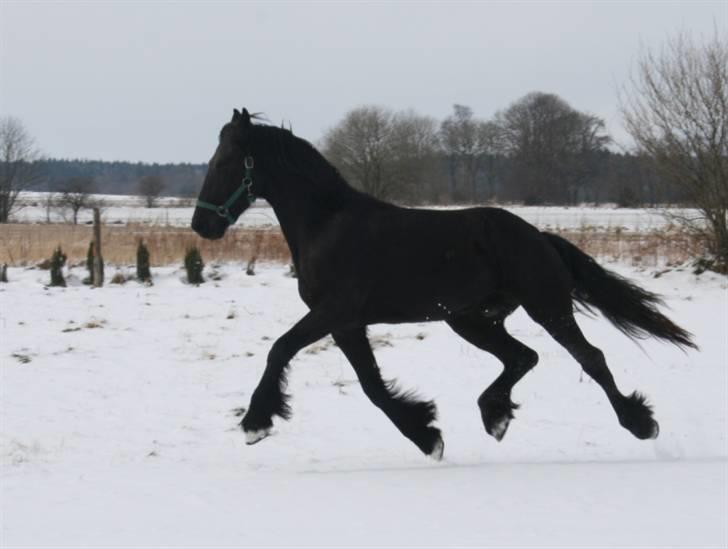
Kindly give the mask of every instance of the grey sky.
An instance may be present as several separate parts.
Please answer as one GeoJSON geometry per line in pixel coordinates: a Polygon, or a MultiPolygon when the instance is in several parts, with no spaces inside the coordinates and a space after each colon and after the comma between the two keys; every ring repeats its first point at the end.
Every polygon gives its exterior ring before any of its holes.
{"type": "Polygon", "coordinates": [[[368,102],[398,109],[411,108],[442,120],[456,102],[471,106],[479,117],[487,118],[532,90],[558,93],[574,107],[603,117],[615,138],[625,139],[617,111],[617,86],[623,82],[642,44],[654,47],[679,30],[710,36],[716,23],[723,33],[728,22],[728,2],[562,2],[480,3],[362,2],[357,3],[249,2],[0,2],[0,114],[20,117],[48,157],[165,162],[206,162],[216,144],[217,132],[236,106],[266,113],[272,123],[291,122],[295,133],[314,143],[351,108],[368,102]]]}

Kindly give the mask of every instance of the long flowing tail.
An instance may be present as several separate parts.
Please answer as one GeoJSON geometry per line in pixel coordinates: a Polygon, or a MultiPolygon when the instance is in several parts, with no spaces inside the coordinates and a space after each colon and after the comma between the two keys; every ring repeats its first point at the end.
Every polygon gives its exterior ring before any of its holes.
{"type": "Polygon", "coordinates": [[[692,340],[692,334],[675,324],[658,310],[658,306],[665,304],[659,296],[643,289],[615,273],[601,267],[594,259],[560,236],[545,232],[543,233],[556,249],[574,277],[575,285],[572,296],[575,302],[584,309],[592,313],[595,307],[617,328],[632,339],[643,339],[650,336],[670,342],[680,347],[699,348],[692,340]]]}

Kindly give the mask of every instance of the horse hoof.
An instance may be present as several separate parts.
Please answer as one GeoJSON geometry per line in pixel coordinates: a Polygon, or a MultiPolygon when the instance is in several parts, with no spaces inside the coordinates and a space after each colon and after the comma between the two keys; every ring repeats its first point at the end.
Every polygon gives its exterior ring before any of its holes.
{"type": "Polygon", "coordinates": [[[657,439],[659,435],[660,430],[658,422],[653,420],[654,425],[651,433],[649,437],[651,439],[657,439]]]}
{"type": "Polygon", "coordinates": [[[271,433],[270,429],[260,429],[262,430],[250,431],[245,431],[246,441],[246,445],[251,445],[255,444],[260,441],[269,436],[271,433]]]}
{"type": "Polygon", "coordinates": [[[436,461],[441,461],[443,457],[444,451],[444,442],[442,438],[438,438],[434,444],[433,448],[429,454],[428,454],[430,458],[434,459],[436,461]]]}
{"type": "Polygon", "coordinates": [[[485,430],[499,442],[502,440],[506,433],[510,422],[510,418],[506,416],[495,422],[488,428],[485,430]]]}

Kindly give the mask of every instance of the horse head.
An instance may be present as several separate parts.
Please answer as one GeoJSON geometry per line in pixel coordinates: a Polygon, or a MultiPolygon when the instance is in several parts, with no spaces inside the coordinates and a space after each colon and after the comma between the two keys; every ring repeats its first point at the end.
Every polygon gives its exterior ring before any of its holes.
{"type": "Polygon", "coordinates": [[[235,109],[231,120],[220,130],[219,143],[208,165],[208,170],[201,190],[199,194],[191,224],[194,231],[204,238],[211,239],[220,239],[225,232],[252,203],[256,197],[256,191],[260,190],[260,170],[255,164],[255,160],[253,136],[255,132],[255,126],[251,121],[251,116],[245,108],[241,112],[235,109]]]}

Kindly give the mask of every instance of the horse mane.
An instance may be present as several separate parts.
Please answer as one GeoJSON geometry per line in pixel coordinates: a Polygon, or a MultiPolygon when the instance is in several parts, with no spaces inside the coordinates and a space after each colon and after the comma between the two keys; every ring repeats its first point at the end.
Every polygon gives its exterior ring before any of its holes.
{"type": "Polygon", "coordinates": [[[267,124],[258,123],[254,125],[256,136],[255,141],[265,142],[270,154],[284,170],[306,178],[311,184],[312,190],[316,189],[330,193],[363,194],[351,187],[337,169],[308,141],[293,134],[292,130],[267,124]]]}

